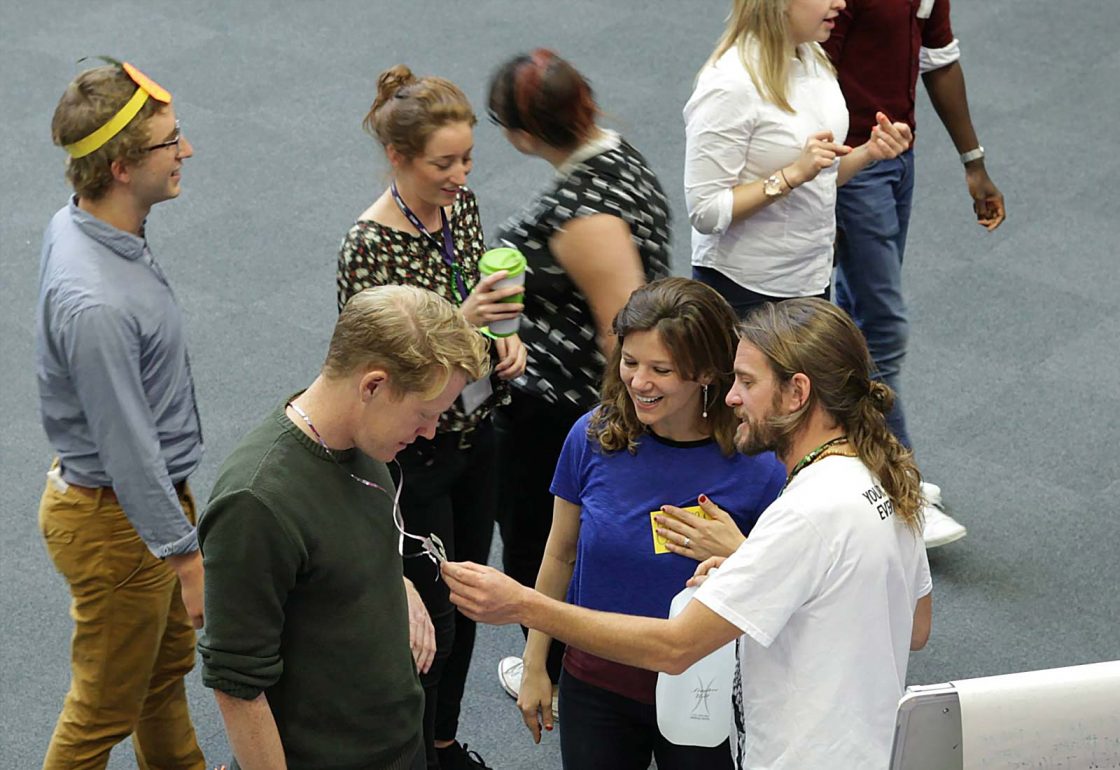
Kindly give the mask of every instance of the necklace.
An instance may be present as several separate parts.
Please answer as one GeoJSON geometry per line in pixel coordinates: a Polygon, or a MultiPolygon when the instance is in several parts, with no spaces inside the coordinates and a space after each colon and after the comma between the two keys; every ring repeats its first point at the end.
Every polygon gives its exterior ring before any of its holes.
{"type": "Polygon", "coordinates": [[[836,456],[853,458],[854,457],[858,457],[858,453],[856,451],[849,449],[848,450],[835,448],[830,448],[816,458],[818,460],[824,459],[826,457],[836,456]]]}
{"type": "Polygon", "coordinates": [[[285,406],[292,409],[306,424],[320,445],[331,460],[354,480],[368,487],[382,492],[393,501],[392,515],[395,526],[399,533],[398,548],[400,555],[407,557],[422,555],[418,553],[405,555],[403,551],[405,537],[419,542],[423,550],[423,554],[428,556],[436,566],[436,580],[439,576],[438,566],[447,559],[445,547],[439,537],[434,534],[424,537],[408,533],[405,529],[399,503],[404,484],[403,470],[394,457],[393,461],[397,468],[400,481],[397,486],[395,495],[390,494],[384,486],[356,475],[343,466],[334,453],[323,439],[306,412],[292,401],[288,401],[285,406]]]}
{"type": "MultiPolygon", "coordinates": [[[[786,482],[783,488],[783,492],[800,472],[807,467],[823,457],[842,453],[834,449],[831,453],[829,450],[838,445],[848,443],[848,438],[845,434],[829,440],[807,453],[794,467],[789,474],[786,482]]],[[[856,455],[844,454],[844,456],[854,456],[856,455]]]]}
{"type": "MultiPolygon", "coordinates": [[[[355,475],[342,465],[315,427],[307,413],[294,403],[290,401],[285,406],[296,412],[304,421],[320,445],[334,463],[356,481],[366,486],[382,492],[394,500],[394,508],[399,508],[398,502],[403,486],[403,473],[395,496],[391,495],[387,489],[381,485],[355,475]]],[[[398,463],[398,470],[401,468],[398,463]]]]}

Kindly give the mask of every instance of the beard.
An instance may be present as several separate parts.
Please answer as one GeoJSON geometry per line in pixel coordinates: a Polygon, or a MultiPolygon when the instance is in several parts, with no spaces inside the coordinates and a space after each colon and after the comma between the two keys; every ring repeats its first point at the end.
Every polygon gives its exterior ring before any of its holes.
{"type": "Polygon", "coordinates": [[[788,442],[778,424],[778,411],[780,407],[780,400],[776,392],[769,409],[759,420],[754,420],[743,411],[736,410],[736,415],[740,421],[735,436],[736,449],[741,453],[750,456],[754,456],[770,451],[780,454],[782,449],[788,442]]]}
{"type": "Polygon", "coordinates": [[[779,434],[768,417],[761,422],[754,422],[745,417],[736,432],[735,441],[736,448],[740,453],[750,456],[755,456],[768,451],[777,451],[779,447],[779,434]]]}

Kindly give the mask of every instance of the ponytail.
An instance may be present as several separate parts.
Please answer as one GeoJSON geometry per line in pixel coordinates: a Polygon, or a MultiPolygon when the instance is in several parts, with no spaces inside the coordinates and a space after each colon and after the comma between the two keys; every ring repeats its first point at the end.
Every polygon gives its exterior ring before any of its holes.
{"type": "Polygon", "coordinates": [[[861,399],[847,427],[849,441],[867,468],[878,480],[893,504],[896,516],[914,531],[920,531],[922,525],[921,514],[923,503],[920,490],[921,475],[914,462],[912,452],[900,443],[889,428],[886,418],[893,406],[895,398],[893,391],[881,382],[870,379],[866,395],[861,399]]]}
{"type": "Polygon", "coordinates": [[[800,298],[777,303],[766,303],[751,311],[740,327],[740,337],[764,353],[780,382],[787,382],[798,372],[805,373],[811,384],[809,399],[801,409],[776,421],[774,427],[780,440],[788,442],[818,405],[843,429],[862,462],[878,480],[893,504],[896,516],[915,532],[920,532],[922,521],[921,476],[914,462],[912,452],[901,444],[889,429],[886,418],[894,405],[895,395],[888,386],[871,378],[872,364],[863,336],[847,314],[832,304],[818,298],[800,298]]]}

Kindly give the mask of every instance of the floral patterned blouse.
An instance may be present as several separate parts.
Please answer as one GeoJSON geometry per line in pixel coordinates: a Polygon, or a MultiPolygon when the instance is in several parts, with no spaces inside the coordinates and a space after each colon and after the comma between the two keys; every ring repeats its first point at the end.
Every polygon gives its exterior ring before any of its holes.
{"type": "MultiPolygon", "coordinates": [[[[359,220],[348,231],[340,247],[337,277],[339,311],[353,295],[366,288],[391,284],[416,286],[434,291],[458,306],[463,302],[457,291],[451,269],[446,263],[436,242],[424,235],[401,231],[370,220],[359,220]]],[[[479,281],[478,262],[484,250],[483,232],[475,195],[470,189],[463,187],[453,206],[449,218],[457,261],[468,290],[479,281]]],[[[464,432],[472,430],[498,406],[509,402],[508,384],[491,374],[492,396],[471,414],[465,414],[460,399],[440,419],[438,432],[464,432]]]]}

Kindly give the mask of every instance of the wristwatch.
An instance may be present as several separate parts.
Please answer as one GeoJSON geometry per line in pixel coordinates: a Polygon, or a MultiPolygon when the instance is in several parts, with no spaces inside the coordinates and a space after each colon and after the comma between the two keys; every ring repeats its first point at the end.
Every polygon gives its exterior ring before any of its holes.
{"type": "Polygon", "coordinates": [[[773,198],[780,197],[783,193],[783,179],[778,172],[763,180],[763,191],[767,198],[773,198]]]}
{"type": "Polygon", "coordinates": [[[985,157],[985,152],[983,146],[977,146],[977,148],[961,154],[959,157],[962,164],[965,164],[985,157]]]}

